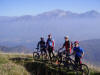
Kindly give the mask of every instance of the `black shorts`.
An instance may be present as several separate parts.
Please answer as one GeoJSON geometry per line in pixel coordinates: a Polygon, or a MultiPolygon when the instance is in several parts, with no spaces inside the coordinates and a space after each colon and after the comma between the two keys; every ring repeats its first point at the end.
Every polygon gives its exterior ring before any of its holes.
{"type": "Polygon", "coordinates": [[[48,47],[48,51],[49,53],[53,52],[53,47],[48,47]]]}
{"type": "Polygon", "coordinates": [[[81,64],[81,57],[77,56],[76,54],[75,57],[75,61],[77,64],[81,64]]]}
{"type": "Polygon", "coordinates": [[[46,49],[44,48],[39,51],[44,52],[46,53],[46,49]]]}

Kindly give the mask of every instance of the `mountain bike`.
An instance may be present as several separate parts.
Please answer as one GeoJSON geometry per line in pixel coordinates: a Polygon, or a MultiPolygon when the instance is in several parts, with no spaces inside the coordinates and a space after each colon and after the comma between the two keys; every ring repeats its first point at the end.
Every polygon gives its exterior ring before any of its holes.
{"type": "Polygon", "coordinates": [[[71,58],[69,54],[65,54],[64,52],[59,52],[58,50],[58,59],[59,65],[58,63],[59,68],[67,69],[65,70],[68,71],[73,71],[77,74],[75,75],[89,75],[89,70],[87,65],[85,64],[78,64],[71,58]]]}
{"type": "Polygon", "coordinates": [[[65,59],[65,61],[63,61],[64,67],[68,67],[66,68],[70,71],[75,71],[76,73],[76,75],[89,75],[89,70],[87,65],[85,64],[78,64],[71,58],[69,57],[71,56],[67,56],[65,59]]]}

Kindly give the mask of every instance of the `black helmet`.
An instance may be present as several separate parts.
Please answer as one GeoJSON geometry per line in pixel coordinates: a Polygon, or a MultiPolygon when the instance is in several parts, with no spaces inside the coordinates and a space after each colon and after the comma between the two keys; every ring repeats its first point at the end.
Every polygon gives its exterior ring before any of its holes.
{"type": "Polygon", "coordinates": [[[44,39],[42,36],[40,39],[44,39]]]}
{"type": "Polygon", "coordinates": [[[49,34],[48,37],[49,35],[49,37],[53,35],[49,34]]]}

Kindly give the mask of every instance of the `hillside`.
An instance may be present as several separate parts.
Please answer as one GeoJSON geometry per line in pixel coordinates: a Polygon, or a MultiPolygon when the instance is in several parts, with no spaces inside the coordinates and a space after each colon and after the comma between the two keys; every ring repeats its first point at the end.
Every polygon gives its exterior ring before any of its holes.
{"type": "Polygon", "coordinates": [[[31,53],[32,51],[33,50],[26,48],[28,47],[23,46],[19,46],[11,47],[4,46],[0,46],[0,51],[6,53],[31,53]]]}
{"type": "Polygon", "coordinates": [[[9,60],[9,58],[16,57],[20,57],[18,56],[22,57],[24,55],[19,55],[15,54],[11,55],[13,54],[4,54],[0,53],[0,75],[30,75],[28,71],[27,73],[27,71],[24,67],[14,63],[13,62],[9,60]]]}
{"type": "MultiPolygon", "coordinates": [[[[40,60],[39,61],[33,60],[32,55],[28,55],[18,54],[4,54],[0,53],[0,74],[3,75],[53,75],[57,74],[57,75],[60,73],[57,71],[57,67],[56,69],[52,64],[49,64],[40,60]],[[23,58],[25,59],[22,59],[23,58]]],[[[90,68],[90,75],[99,75],[100,73],[100,72],[95,70],[96,69],[91,69],[94,67],[90,68]]],[[[73,72],[69,73],[71,72],[68,72],[68,75],[74,75],[74,73],[73,72]]],[[[65,72],[67,73],[67,71],[63,71],[63,70],[62,68],[61,75],[65,72]]]]}

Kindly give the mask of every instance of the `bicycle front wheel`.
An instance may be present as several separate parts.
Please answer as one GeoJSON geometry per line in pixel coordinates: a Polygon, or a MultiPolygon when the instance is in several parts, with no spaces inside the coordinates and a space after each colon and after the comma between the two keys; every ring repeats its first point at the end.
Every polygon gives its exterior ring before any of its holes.
{"type": "Polygon", "coordinates": [[[35,59],[39,59],[40,57],[39,53],[35,52],[33,52],[33,58],[35,59]]]}
{"type": "Polygon", "coordinates": [[[89,75],[89,70],[87,65],[83,64],[79,65],[78,67],[80,74],[77,75],[89,75]]]}

